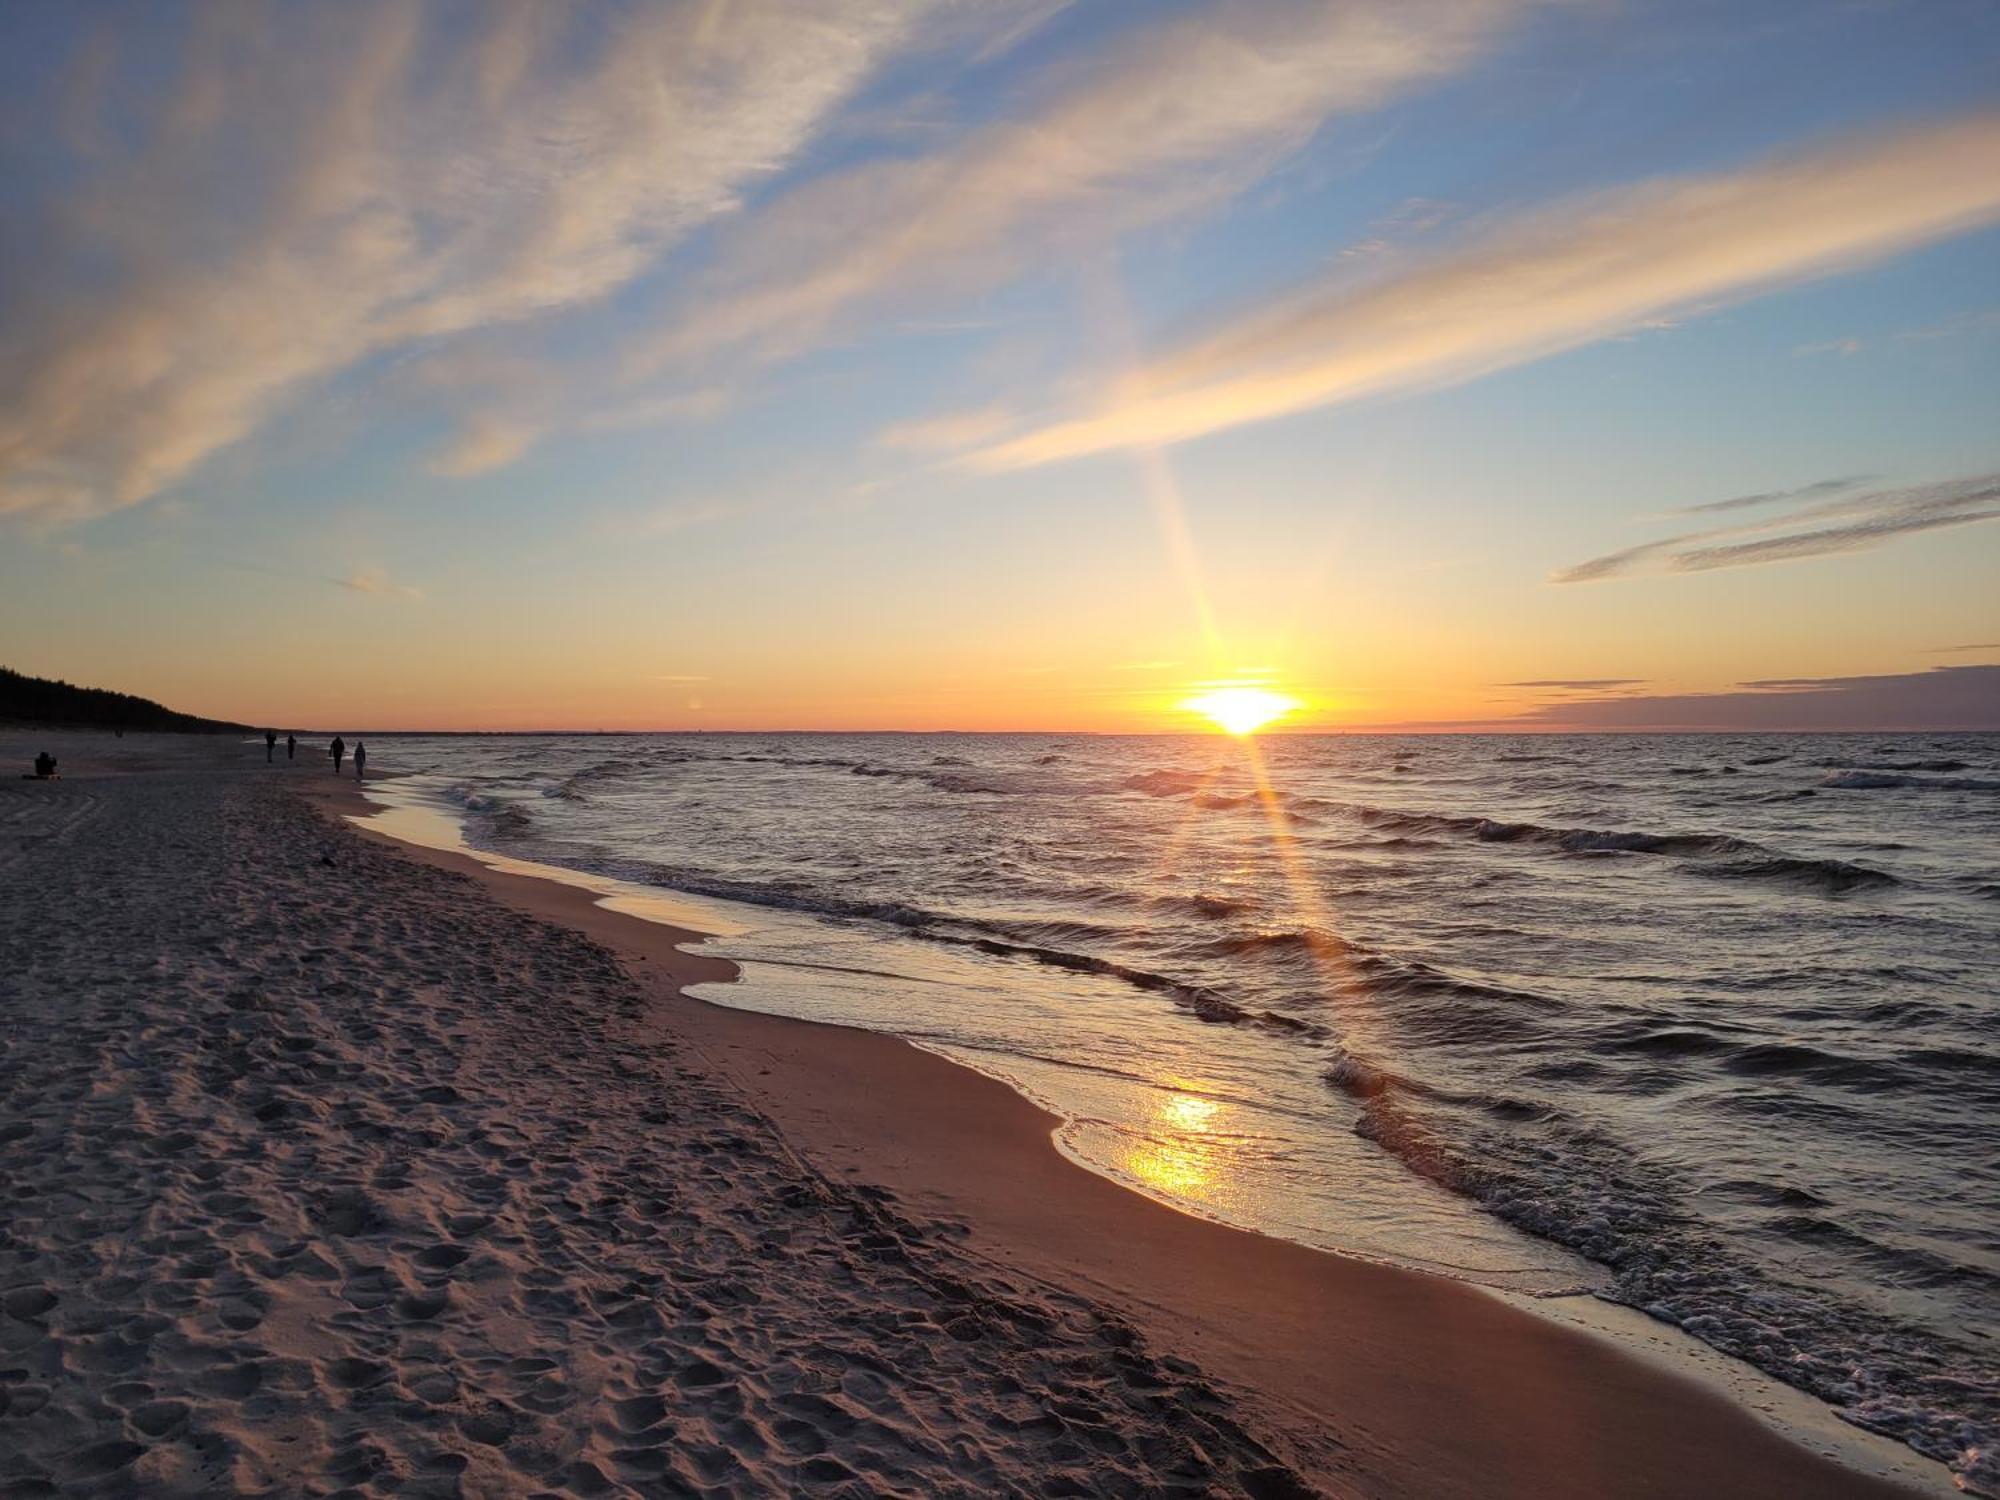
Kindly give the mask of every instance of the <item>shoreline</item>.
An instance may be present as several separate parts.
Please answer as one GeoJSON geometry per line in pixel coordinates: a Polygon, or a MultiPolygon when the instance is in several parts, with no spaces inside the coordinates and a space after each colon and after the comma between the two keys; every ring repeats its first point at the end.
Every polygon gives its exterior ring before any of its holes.
{"type": "Polygon", "coordinates": [[[401,1494],[447,1500],[525,1495],[1129,1495],[1295,1500],[1310,1489],[1194,1365],[1163,1355],[1105,1305],[968,1255],[949,1226],[915,1221],[874,1190],[811,1167],[695,1040],[659,1028],[657,996],[601,942],[493,899],[474,882],[361,836],[291,793],[311,772],[267,770],[247,753],[65,743],[62,781],[0,783],[0,867],[14,877],[0,933],[0,1361],[0,1493],[180,1497],[401,1494]]]}
{"type": "MultiPolygon", "coordinates": [[[[733,963],[680,948],[709,934],[604,904],[590,877],[494,856],[437,849],[351,822],[346,826],[417,861],[469,875],[503,903],[573,927],[614,950],[654,996],[655,1023],[708,1055],[799,1153],[829,1175],[889,1189],[900,1212],[953,1229],[962,1250],[1012,1271],[1110,1303],[1156,1346],[1191,1356],[1301,1469],[1336,1491],[1360,1494],[1731,1494],[1955,1494],[1945,1467],[1843,1422],[1822,1404],[1629,1309],[1587,1298],[1533,1300],[1223,1226],[1162,1204],[1075,1163],[1052,1139],[1061,1120],[990,1076],[887,1034],[777,1016],[683,994],[683,986],[732,979],[733,963]]],[[[301,784],[312,802],[345,820],[379,813],[352,783],[321,776],[301,784]]]]}

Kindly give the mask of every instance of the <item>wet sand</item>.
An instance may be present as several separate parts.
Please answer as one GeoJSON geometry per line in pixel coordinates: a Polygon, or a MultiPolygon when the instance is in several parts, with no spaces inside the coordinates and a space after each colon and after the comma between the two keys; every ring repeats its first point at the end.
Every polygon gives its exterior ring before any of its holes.
{"type": "Polygon", "coordinates": [[[8,782],[0,810],[0,867],[24,893],[0,920],[4,1187],[13,1210],[0,1236],[0,1493],[957,1493],[1870,1496],[1913,1492],[1790,1443],[1735,1404],[1594,1337],[1459,1284],[1276,1242],[1183,1216],[1080,1169],[1050,1147],[1052,1119],[1003,1086],[894,1039],[708,1005],[678,992],[729,967],[675,946],[695,936],[602,909],[589,892],[366,836],[337,820],[360,801],[317,760],[267,773],[259,746],[137,746],[128,738],[94,775],[86,753],[56,787],[8,782]]]}

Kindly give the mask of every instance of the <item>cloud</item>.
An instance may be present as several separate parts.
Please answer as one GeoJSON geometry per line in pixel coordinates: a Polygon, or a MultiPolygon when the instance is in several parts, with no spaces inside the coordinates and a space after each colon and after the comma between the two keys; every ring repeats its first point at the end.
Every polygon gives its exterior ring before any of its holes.
{"type": "Polygon", "coordinates": [[[1010,425],[1010,416],[1004,407],[992,406],[950,414],[939,418],[907,422],[889,427],[877,435],[875,442],[882,447],[921,453],[960,451],[996,436],[1010,425]]]}
{"type": "Polygon", "coordinates": [[[1593,690],[1635,686],[1643,684],[1646,679],[1541,679],[1495,684],[1504,687],[1538,689],[1593,690]]]}
{"type": "Polygon", "coordinates": [[[722,499],[710,501],[673,502],[637,515],[621,515],[607,523],[606,529],[616,534],[647,536],[671,535],[685,530],[733,520],[754,514],[765,507],[764,501],[722,499]]]}
{"type": "Polygon", "coordinates": [[[653,676],[652,681],[686,684],[710,682],[712,678],[707,675],[669,674],[661,674],[653,676]]]}
{"type": "Polygon", "coordinates": [[[1934,324],[1898,332],[1894,338],[1901,343],[1913,343],[1989,335],[2000,331],[2000,309],[1987,309],[1969,313],[1934,324]]]}
{"type": "Polygon", "coordinates": [[[479,414],[472,417],[446,447],[431,460],[429,467],[432,473],[453,477],[469,477],[504,467],[513,462],[531,447],[540,433],[534,425],[506,421],[493,414],[479,414]]]}
{"type": "Polygon", "coordinates": [[[1348,0],[1340,5],[1258,0],[1129,27],[1098,54],[1063,69],[1066,79],[1021,116],[994,121],[933,152],[822,177],[789,193],[745,224],[725,246],[724,268],[687,313],[631,351],[632,368],[640,373],[740,350],[759,358],[783,357],[820,342],[842,316],[887,301],[992,286],[1035,264],[1066,243],[1097,243],[1226,198],[1307,142],[1329,117],[1377,107],[1404,90],[1458,72],[1540,0],[1348,0]]]}
{"type": "Polygon", "coordinates": [[[1376,394],[1465,380],[1759,292],[1849,269],[2000,218],[2000,113],[1986,112],[1774,159],[1736,172],[1663,180],[1594,195],[1519,215],[1447,253],[1353,291],[1340,272],[1240,316],[1209,336],[1162,356],[1115,383],[1094,408],[971,452],[965,462],[980,472],[1018,469],[1130,446],[1176,442],[1278,416],[1376,394]]]}
{"type": "MultiPolygon", "coordinates": [[[[1786,561],[1863,550],[1906,535],[2000,519],[2000,472],[1920,486],[1879,491],[1810,505],[1773,517],[1683,534],[1630,547],[1557,570],[1550,580],[1559,583],[1591,582],[1642,572],[1687,573],[1786,561]]],[[[1762,502],[1766,497],[1747,497],[1742,501],[1695,509],[1717,509],[1762,502]]],[[[1799,496],[1824,490],[1822,484],[1791,492],[1799,496]]]]}
{"type": "Polygon", "coordinates": [[[396,582],[380,567],[357,568],[344,578],[336,580],[340,586],[351,591],[377,597],[411,599],[422,599],[422,592],[414,587],[396,582]]]}
{"type": "Polygon", "coordinates": [[[1640,544],[1561,569],[1551,575],[1551,582],[1566,583],[1587,582],[1620,575],[1656,558],[1689,537],[1685,536],[1640,544]]]}
{"type": "MultiPolygon", "coordinates": [[[[747,186],[787,165],[926,11],[932,0],[747,0],[614,9],[497,2],[463,14],[395,4],[198,11],[185,36],[153,39],[176,70],[161,102],[147,115],[148,91],[102,64],[65,73],[66,87],[114,98],[121,113],[139,112],[108,146],[41,176],[63,183],[22,232],[33,252],[10,259],[10,302],[31,312],[11,332],[0,380],[0,510],[81,516],[145,501],[253,431],[302,390],[382,354],[590,305],[631,282],[692,231],[736,209],[747,186]]],[[[520,422],[472,428],[436,461],[441,473],[477,473],[517,455],[534,434],[520,422]]],[[[66,100],[78,120],[103,112],[95,98],[66,100]]]]}
{"type": "Polygon", "coordinates": [[[1684,695],[1646,695],[1559,703],[1540,707],[1512,722],[1538,727],[1601,730],[1891,730],[1976,731],[2000,729],[2000,665],[1937,667],[1924,672],[1815,679],[1775,679],[1742,684],[1739,691],[1684,695]]]}
{"type": "Polygon", "coordinates": [[[1829,354],[1852,356],[1862,352],[1867,346],[1865,341],[1853,336],[1801,345],[1794,349],[1793,354],[1803,357],[1829,354]]]}
{"type": "Polygon", "coordinates": [[[1954,654],[2000,650],[2000,642],[1989,642],[1958,645],[1934,649],[1933,654],[1954,654]]]}
{"type": "Polygon", "coordinates": [[[378,565],[357,566],[344,575],[325,574],[222,557],[211,559],[215,564],[232,570],[291,580],[330,585],[353,592],[375,597],[417,600],[425,597],[419,588],[394,581],[385,569],[378,565]]]}
{"type": "Polygon", "coordinates": [[[1784,502],[1811,500],[1853,489],[1879,476],[1865,474],[1827,479],[1789,490],[1764,492],[1698,504],[1667,512],[1668,515],[1690,516],[1752,508],[1784,502]]]}

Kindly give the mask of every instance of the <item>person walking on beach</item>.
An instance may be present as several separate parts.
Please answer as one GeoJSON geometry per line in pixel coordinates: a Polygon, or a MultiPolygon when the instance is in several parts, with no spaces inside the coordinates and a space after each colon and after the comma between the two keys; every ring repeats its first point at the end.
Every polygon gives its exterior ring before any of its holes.
{"type": "Polygon", "coordinates": [[[292,761],[295,757],[296,747],[297,741],[295,736],[288,733],[286,740],[288,762],[292,761]]]}
{"type": "Polygon", "coordinates": [[[265,738],[267,753],[267,764],[272,763],[277,737],[274,729],[266,729],[265,738]]]}
{"type": "Polygon", "coordinates": [[[356,776],[358,782],[362,779],[366,755],[365,744],[357,739],[353,757],[356,768],[356,776]]]}
{"type": "Polygon", "coordinates": [[[336,774],[340,773],[346,749],[344,740],[337,734],[331,743],[330,752],[333,761],[336,774]]]}

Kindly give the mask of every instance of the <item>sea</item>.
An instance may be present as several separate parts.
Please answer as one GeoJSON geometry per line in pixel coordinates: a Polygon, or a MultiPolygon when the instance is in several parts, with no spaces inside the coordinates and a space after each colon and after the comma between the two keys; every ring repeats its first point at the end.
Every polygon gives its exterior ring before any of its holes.
{"type": "Polygon", "coordinates": [[[1950,734],[1555,736],[699,734],[376,738],[372,798],[442,824],[468,846],[672,897],[744,976],[697,992],[722,1003],[891,1032],[1006,1081],[1062,1118],[1057,1146],[1087,1167],[1192,1213],[1276,1236],[1540,1297],[1593,1297],[1635,1308],[1828,1403],[1845,1419],[1952,1465],[1963,1487],[2000,1495],[2000,736],[1950,734]]]}

